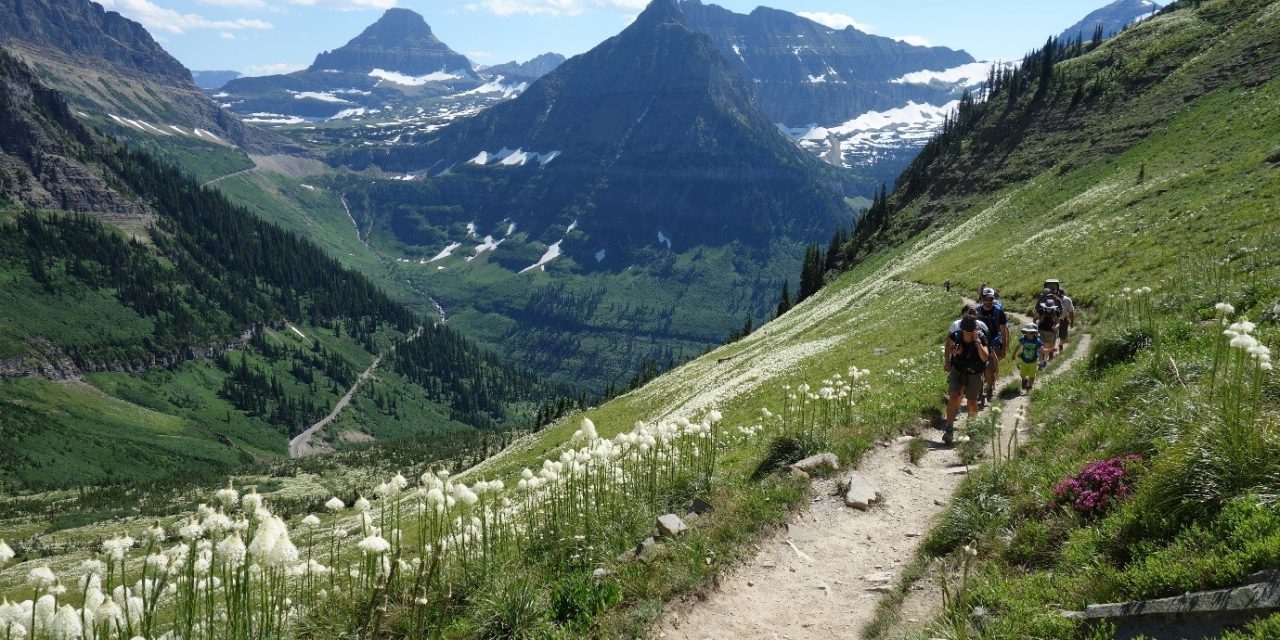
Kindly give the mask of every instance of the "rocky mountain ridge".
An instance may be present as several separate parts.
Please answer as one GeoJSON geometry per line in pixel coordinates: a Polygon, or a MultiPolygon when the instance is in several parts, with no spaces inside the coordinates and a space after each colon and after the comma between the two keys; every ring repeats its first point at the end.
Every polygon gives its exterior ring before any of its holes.
{"type": "Polygon", "coordinates": [[[204,130],[251,153],[304,152],[279,136],[245,124],[203,94],[185,67],[165,51],[141,25],[88,0],[61,0],[57,2],[30,2],[26,0],[0,0],[0,44],[36,70],[42,82],[61,93],[77,109],[107,127],[115,126],[111,117],[137,119],[153,124],[154,130],[118,125],[117,130],[124,135],[145,135],[154,139],[173,135],[168,126],[177,126],[189,131],[204,130]]]}

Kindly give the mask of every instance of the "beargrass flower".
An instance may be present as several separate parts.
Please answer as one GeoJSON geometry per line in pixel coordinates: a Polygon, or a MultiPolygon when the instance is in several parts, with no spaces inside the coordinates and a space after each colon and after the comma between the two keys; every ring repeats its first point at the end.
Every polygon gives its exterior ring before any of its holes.
{"type": "Polygon", "coordinates": [[[0,567],[2,567],[15,557],[15,553],[12,548],[7,545],[3,539],[0,539],[0,567]]]}
{"type": "Polygon", "coordinates": [[[219,542],[216,547],[217,554],[223,563],[232,567],[237,567],[242,566],[246,558],[247,548],[241,539],[238,531],[234,531],[232,535],[219,542]]]}
{"type": "Polygon", "coordinates": [[[330,498],[324,505],[328,510],[333,511],[337,511],[341,510],[345,508],[345,503],[340,499],[335,496],[330,498]]]}
{"type": "Polygon", "coordinates": [[[391,546],[387,540],[376,534],[367,537],[359,542],[357,546],[361,551],[367,554],[383,554],[390,550],[391,546]]]}
{"type": "Polygon", "coordinates": [[[306,526],[311,527],[319,526],[321,523],[320,519],[314,514],[309,514],[301,520],[302,524],[306,526]]]}
{"type": "Polygon", "coordinates": [[[27,584],[33,588],[42,591],[47,589],[53,585],[56,581],[56,577],[52,571],[48,566],[40,566],[30,570],[27,579],[27,584]]]}
{"type": "Polygon", "coordinates": [[[354,508],[358,512],[367,512],[371,508],[371,504],[367,499],[361,496],[355,501],[354,508]]]}

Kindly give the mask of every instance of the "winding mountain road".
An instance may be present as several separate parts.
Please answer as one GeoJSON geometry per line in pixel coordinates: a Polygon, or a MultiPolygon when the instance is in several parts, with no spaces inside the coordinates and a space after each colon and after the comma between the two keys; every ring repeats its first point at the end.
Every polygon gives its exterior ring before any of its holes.
{"type": "MultiPolygon", "coordinates": [[[[373,376],[385,356],[377,356],[367,369],[359,375],[354,384],[336,404],[329,414],[290,440],[289,445],[289,452],[290,458],[297,458],[326,453],[334,451],[327,443],[312,443],[314,436],[338,417],[344,408],[348,406],[355,394],[363,384],[373,376]]],[[[404,342],[408,342],[416,339],[422,335],[423,330],[420,326],[404,342]]],[[[390,349],[393,353],[397,346],[390,349]]]]}

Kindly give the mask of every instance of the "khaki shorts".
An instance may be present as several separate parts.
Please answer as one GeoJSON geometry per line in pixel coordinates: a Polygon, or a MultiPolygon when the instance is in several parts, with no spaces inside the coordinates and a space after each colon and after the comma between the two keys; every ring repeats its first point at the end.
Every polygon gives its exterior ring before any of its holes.
{"type": "Polygon", "coordinates": [[[1052,348],[1056,346],[1058,335],[1056,330],[1049,330],[1047,331],[1042,331],[1040,335],[1045,344],[1046,347],[1052,348]]]}
{"type": "Polygon", "coordinates": [[[948,373],[948,388],[949,394],[962,393],[969,402],[976,402],[984,387],[984,372],[969,374],[954,368],[948,373]]]}

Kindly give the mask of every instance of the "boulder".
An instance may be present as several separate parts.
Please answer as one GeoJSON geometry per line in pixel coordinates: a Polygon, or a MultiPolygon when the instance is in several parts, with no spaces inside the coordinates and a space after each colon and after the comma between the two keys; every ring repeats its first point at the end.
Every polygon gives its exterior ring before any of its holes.
{"type": "Polygon", "coordinates": [[[833,472],[839,470],[839,460],[835,454],[829,453],[820,453],[803,459],[791,465],[791,468],[800,470],[810,474],[825,472],[833,472]]]}
{"type": "Polygon", "coordinates": [[[845,505],[862,510],[866,510],[874,503],[881,499],[881,493],[879,489],[869,478],[858,472],[853,472],[843,478],[840,484],[841,489],[844,493],[845,505]]]}
{"type": "Polygon", "coordinates": [[[714,511],[714,506],[700,498],[694,498],[691,502],[688,510],[698,515],[705,515],[714,511]]]}
{"type": "Polygon", "coordinates": [[[671,513],[660,516],[657,520],[658,533],[660,537],[669,538],[673,538],[684,533],[688,528],[684,521],[677,515],[671,513]]]}

